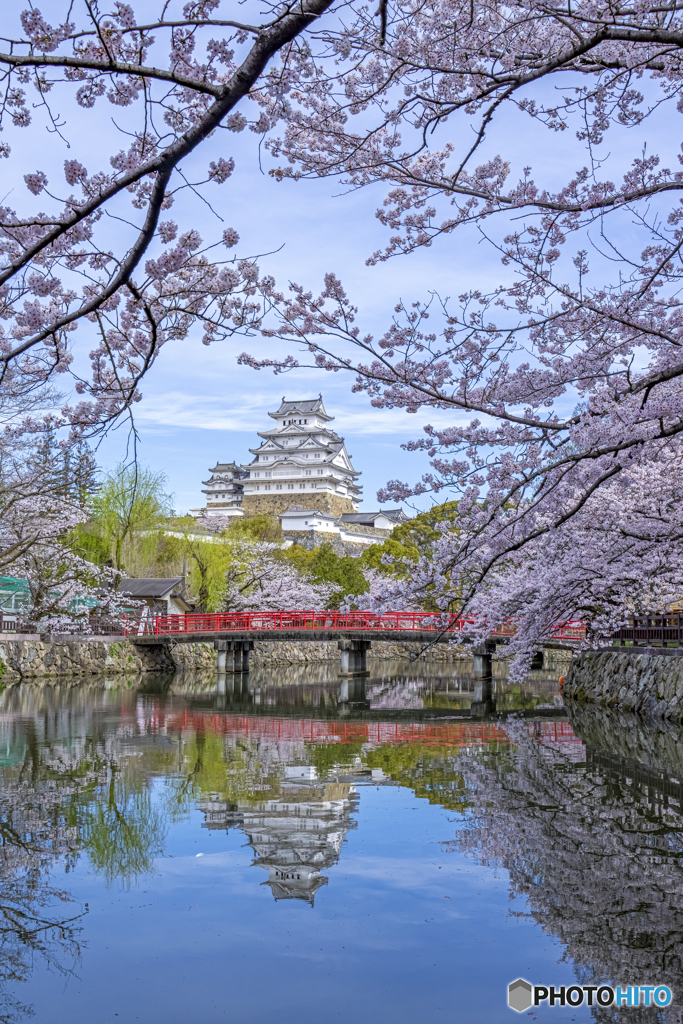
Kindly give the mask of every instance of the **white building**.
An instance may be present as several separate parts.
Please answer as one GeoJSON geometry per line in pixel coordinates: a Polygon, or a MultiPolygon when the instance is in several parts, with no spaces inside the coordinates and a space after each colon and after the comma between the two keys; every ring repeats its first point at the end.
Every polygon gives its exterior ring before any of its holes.
{"type": "Polygon", "coordinates": [[[249,475],[244,479],[242,507],[247,514],[260,512],[277,513],[286,511],[292,502],[300,502],[304,497],[318,509],[337,515],[357,511],[362,489],[358,482],[359,474],[353,467],[343,439],[327,425],[334,419],[326,413],[321,395],[316,399],[286,401],[284,397],[279,410],[267,413],[275,422],[271,428],[259,433],[263,443],[250,450],[254,457],[251,463],[240,468],[249,475]]]}
{"type": "Polygon", "coordinates": [[[189,510],[194,515],[214,512],[236,517],[262,514],[280,518],[287,545],[297,543],[309,548],[321,543],[330,543],[338,554],[358,555],[371,544],[381,542],[390,536],[393,529],[407,518],[401,509],[388,509],[371,512],[358,512],[362,489],[359,483],[360,473],[354,469],[344,441],[329,425],[334,418],[326,412],[321,395],[314,399],[282,400],[279,410],[267,412],[274,424],[259,434],[262,443],[250,450],[253,460],[240,466],[234,462],[216,463],[203,489],[206,499],[206,508],[189,510]]]}
{"type": "MultiPolygon", "coordinates": [[[[242,515],[240,508],[243,495],[243,479],[249,475],[233,462],[229,463],[218,463],[209,471],[211,475],[209,479],[203,482],[204,486],[202,491],[206,496],[206,511],[217,510],[224,514],[242,515]]],[[[204,510],[192,509],[191,512],[196,514],[204,510]]]]}
{"type": "Polygon", "coordinates": [[[322,543],[329,543],[339,555],[360,555],[365,548],[388,538],[395,527],[409,518],[399,509],[380,510],[372,513],[344,513],[334,516],[316,509],[306,509],[295,506],[279,516],[285,539],[285,547],[295,543],[310,549],[322,543]]]}

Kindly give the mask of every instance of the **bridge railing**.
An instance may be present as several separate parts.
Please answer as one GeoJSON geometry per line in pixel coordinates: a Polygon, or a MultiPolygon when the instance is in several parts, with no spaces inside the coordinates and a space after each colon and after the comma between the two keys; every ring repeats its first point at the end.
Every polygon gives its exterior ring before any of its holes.
{"type": "MultiPolygon", "coordinates": [[[[304,630],[361,631],[391,631],[426,632],[471,635],[475,630],[475,620],[471,618],[445,619],[443,615],[420,612],[389,612],[380,614],[364,611],[344,613],[333,611],[256,611],[239,613],[217,613],[158,616],[124,623],[124,635],[171,635],[201,633],[304,630]]],[[[552,638],[560,640],[575,640],[585,636],[584,623],[577,621],[556,624],[552,638]]],[[[513,621],[500,625],[491,636],[503,638],[513,636],[517,630],[513,621]]]]}
{"type": "Polygon", "coordinates": [[[612,639],[616,645],[629,641],[635,645],[648,645],[652,643],[659,645],[670,643],[683,644],[683,612],[667,612],[663,613],[631,617],[630,623],[613,634],[612,639]]]}

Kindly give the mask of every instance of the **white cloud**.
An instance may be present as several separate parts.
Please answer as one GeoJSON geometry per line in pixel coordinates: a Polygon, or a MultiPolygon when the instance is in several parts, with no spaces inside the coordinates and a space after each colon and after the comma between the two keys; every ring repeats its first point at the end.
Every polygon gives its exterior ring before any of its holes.
{"type": "MultiPolygon", "coordinates": [[[[136,421],[147,426],[183,427],[213,431],[254,431],[254,444],[259,443],[255,433],[271,425],[265,412],[273,409],[272,397],[253,392],[241,394],[239,402],[221,396],[173,391],[166,391],[162,394],[148,395],[136,410],[136,421]]],[[[412,435],[421,433],[423,423],[427,417],[433,425],[443,426],[466,422],[464,417],[442,411],[429,410],[421,415],[413,415],[401,410],[351,409],[347,407],[340,411],[328,400],[327,408],[338,413],[331,426],[340,432],[360,436],[386,435],[395,437],[397,433],[412,435]]]]}

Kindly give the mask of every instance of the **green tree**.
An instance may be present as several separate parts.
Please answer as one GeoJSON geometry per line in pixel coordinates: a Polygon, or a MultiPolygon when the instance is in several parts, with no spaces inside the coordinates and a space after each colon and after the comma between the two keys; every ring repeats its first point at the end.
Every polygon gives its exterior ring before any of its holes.
{"type": "Polygon", "coordinates": [[[84,507],[98,489],[98,470],[94,455],[87,443],[82,439],[71,441],[65,439],[59,440],[54,426],[48,423],[42,432],[35,450],[28,462],[35,476],[40,479],[43,491],[65,498],[84,507]]]}
{"type": "Polygon", "coordinates": [[[127,563],[145,558],[146,548],[153,549],[157,543],[155,532],[171,512],[172,497],[165,492],[166,478],[164,474],[138,465],[127,466],[120,464],[106,478],[92,501],[92,514],[88,523],[76,532],[76,541],[91,560],[110,564],[116,569],[126,569],[127,563]]]}
{"type": "Polygon", "coordinates": [[[408,576],[410,572],[410,563],[415,563],[423,556],[429,556],[433,549],[435,543],[441,535],[439,527],[448,526],[449,530],[456,529],[459,515],[457,501],[448,501],[423,512],[396,527],[389,538],[382,543],[369,546],[361,557],[360,561],[364,567],[375,569],[388,575],[408,576]],[[388,564],[382,561],[386,554],[395,561],[388,564]]]}
{"type": "Polygon", "coordinates": [[[363,571],[363,567],[359,558],[350,556],[339,556],[333,550],[331,544],[325,543],[310,550],[306,549],[299,545],[294,545],[285,551],[285,558],[292,563],[299,572],[315,583],[323,583],[332,584],[337,588],[330,597],[329,607],[336,610],[345,597],[361,595],[367,591],[368,583],[363,571]]]}
{"type": "Polygon", "coordinates": [[[283,533],[279,520],[264,514],[234,519],[227,528],[226,535],[231,538],[249,540],[256,542],[280,543],[283,539],[283,533]]]}
{"type": "Polygon", "coordinates": [[[189,581],[192,592],[197,598],[197,611],[216,611],[222,608],[227,585],[226,574],[234,558],[234,551],[227,531],[209,532],[191,516],[174,518],[165,528],[178,542],[183,559],[189,570],[189,581]]]}

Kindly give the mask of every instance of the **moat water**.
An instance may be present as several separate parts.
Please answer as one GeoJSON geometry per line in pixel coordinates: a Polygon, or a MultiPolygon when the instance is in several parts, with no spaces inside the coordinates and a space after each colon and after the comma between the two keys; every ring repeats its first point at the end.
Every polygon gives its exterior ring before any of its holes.
{"type": "Polygon", "coordinates": [[[45,1024],[223,1024],[321,1024],[544,1021],[681,1021],[683,1001],[683,737],[678,731],[588,709],[562,708],[554,672],[535,671],[522,686],[510,687],[501,668],[495,681],[495,713],[471,713],[473,679],[453,665],[375,665],[365,682],[340,682],[334,666],[257,670],[246,679],[199,677],[13,686],[0,695],[0,1021],[45,1024]],[[538,1006],[518,1015],[507,1006],[508,983],[521,977],[536,985],[669,985],[674,1000],[668,1009],[538,1006]]]}

